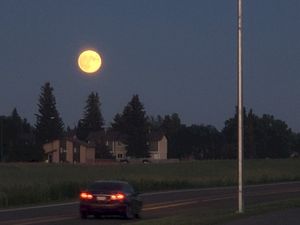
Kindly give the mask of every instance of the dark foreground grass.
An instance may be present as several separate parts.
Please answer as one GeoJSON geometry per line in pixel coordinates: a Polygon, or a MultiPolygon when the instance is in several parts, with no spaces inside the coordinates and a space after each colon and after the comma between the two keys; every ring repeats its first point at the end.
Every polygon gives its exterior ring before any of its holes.
{"type": "MultiPolygon", "coordinates": [[[[150,164],[146,165],[140,164],[116,165],[95,165],[47,164],[0,164],[0,207],[7,207],[30,204],[62,201],[76,198],[80,190],[88,185],[92,181],[100,179],[115,179],[126,180],[130,182],[142,192],[190,188],[194,188],[236,185],[237,172],[236,161],[230,160],[213,160],[211,161],[198,161],[163,164],[150,164]]],[[[245,162],[245,183],[252,184],[300,180],[300,159],[280,159],[278,160],[251,160],[245,162]]]]}
{"type": "Polygon", "coordinates": [[[205,209],[196,207],[185,213],[180,213],[175,216],[171,216],[158,219],[143,220],[129,224],[140,225],[175,225],[173,224],[180,225],[212,225],[223,224],[235,220],[250,217],[250,216],[262,214],[279,210],[284,210],[284,209],[300,207],[300,198],[296,199],[292,199],[270,203],[264,204],[252,205],[248,206],[243,214],[238,214],[232,210],[221,209],[217,210],[205,209]]]}

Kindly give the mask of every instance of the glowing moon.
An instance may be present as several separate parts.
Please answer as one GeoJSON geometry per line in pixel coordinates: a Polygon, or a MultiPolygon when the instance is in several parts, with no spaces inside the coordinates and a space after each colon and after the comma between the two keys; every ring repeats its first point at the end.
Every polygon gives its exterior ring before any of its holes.
{"type": "Polygon", "coordinates": [[[80,69],[84,72],[89,74],[97,72],[100,69],[102,62],[100,55],[95,51],[91,50],[85,50],[79,55],[78,60],[78,65],[80,69]]]}

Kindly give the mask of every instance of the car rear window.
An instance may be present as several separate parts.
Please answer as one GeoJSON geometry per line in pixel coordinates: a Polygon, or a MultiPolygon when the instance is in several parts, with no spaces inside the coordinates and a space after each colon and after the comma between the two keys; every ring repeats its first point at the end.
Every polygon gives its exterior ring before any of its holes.
{"type": "Polygon", "coordinates": [[[93,190],[97,190],[108,191],[122,190],[124,185],[120,183],[106,182],[96,182],[92,184],[91,184],[89,188],[89,189],[93,190]]]}

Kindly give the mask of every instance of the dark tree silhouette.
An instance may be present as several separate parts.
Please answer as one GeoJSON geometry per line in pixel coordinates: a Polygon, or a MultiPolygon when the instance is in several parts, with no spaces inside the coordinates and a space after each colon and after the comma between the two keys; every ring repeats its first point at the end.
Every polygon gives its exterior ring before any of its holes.
{"type": "Polygon", "coordinates": [[[58,138],[61,138],[63,134],[63,126],[64,128],[63,122],[56,108],[56,102],[55,98],[53,94],[53,89],[48,81],[41,89],[41,93],[39,97],[38,110],[38,114],[36,114],[36,139],[39,144],[43,144],[58,138]]]}
{"type": "MultiPolygon", "coordinates": [[[[265,114],[261,117],[255,115],[251,109],[248,114],[245,109],[244,118],[244,141],[245,139],[244,148],[244,152],[245,158],[285,158],[289,156],[292,152],[292,148],[293,132],[288,128],[287,124],[283,121],[274,118],[274,116],[265,114]]],[[[224,147],[227,153],[227,158],[235,158],[237,151],[237,116],[229,119],[225,122],[225,126],[222,131],[225,140],[224,147]]]]}
{"type": "Polygon", "coordinates": [[[149,126],[148,119],[143,105],[140,101],[138,95],[134,95],[131,100],[124,109],[122,114],[118,114],[116,115],[112,124],[113,129],[116,130],[125,135],[125,143],[127,146],[127,156],[140,158],[149,156],[148,150],[149,150],[148,142],[147,137],[148,139],[149,126]]]}
{"type": "Polygon", "coordinates": [[[103,118],[100,107],[101,107],[101,105],[98,94],[93,92],[88,96],[84,110],[84,115],[83,117],[78,123],[76,135],[81,140],[86,140],[88,136],[91,132],[96,132],[102,130],[103,130],[104,121],[103,118]]]}

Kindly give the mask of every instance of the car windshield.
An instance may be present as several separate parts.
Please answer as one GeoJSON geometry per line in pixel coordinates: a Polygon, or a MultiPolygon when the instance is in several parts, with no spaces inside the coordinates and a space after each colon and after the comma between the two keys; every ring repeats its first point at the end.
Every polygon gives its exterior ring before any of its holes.
{"type": "Polygon", "coordinates": [[[123,185],[121,183],[107,182],[96,182],[92,184],[91,184],[89,188],[90,190],[94,190],[109,191],[116,191],[121,190],[123,189],[123,185]]]}

